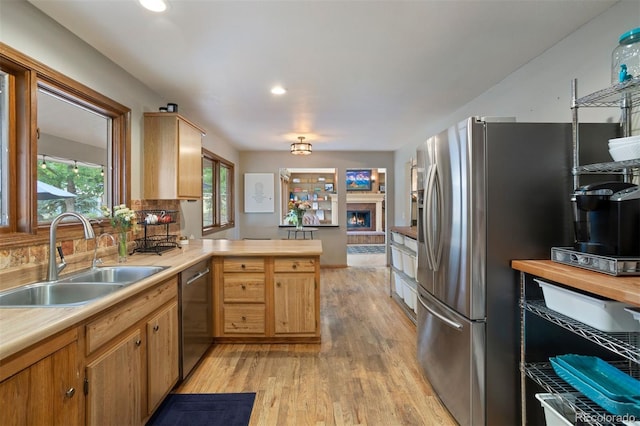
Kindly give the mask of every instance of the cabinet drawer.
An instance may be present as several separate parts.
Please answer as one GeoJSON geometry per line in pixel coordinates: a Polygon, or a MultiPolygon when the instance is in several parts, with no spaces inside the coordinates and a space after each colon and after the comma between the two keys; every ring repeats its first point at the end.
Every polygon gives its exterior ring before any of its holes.
{"type": "Polygon", "coordinates": [[[114,309],[100,316],[95,320],[87,324],[86,329],[86,351],[87,355],[93,352],[112,339],[166,303],[171,300],[177,300],[177,277],[173,277],[158,286],[131,299],[125,302],[114,309]]]}
{"type": "Polygon", "coordinates": [[[224,305],[223,309],[224,325],[224,333],[235,334],[233,333],[265,334],[265,305],[224,305]]]}
{"type": "Polygon", "coordinates": [[[264,259],[260,257],[232,257],[230,258],[224,258],[223,267],[223,272],[262,272],[265,270],[264,263],[264,259]]]}
{"type": "Polygon", "coordinates": [[[223,293],[223,299],[224,303],[252,302],[261,303],[265,303],[265,279],[264,274],[256,273],[254,274],[227,274],[224,276],[223,293]]]}
{"type": "Polygon", "coordinates": [[[274,261],[274,272],[315,272],[316,263],[314,258],[282,258],[276,257],[274,261]]]}

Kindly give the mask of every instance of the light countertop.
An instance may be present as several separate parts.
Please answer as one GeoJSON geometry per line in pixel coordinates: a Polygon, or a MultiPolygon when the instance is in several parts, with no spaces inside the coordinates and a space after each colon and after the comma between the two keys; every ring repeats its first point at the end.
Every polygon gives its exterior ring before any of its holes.
{"type": "Polygon", "coordinates": [[[29,346],[81,322],[120,302],[125,300],[179,273],[183,270],[201,261],[214,256],[318,256],[322,254],[322,240],[190,240],[189,244],[159,254],[137,253],[129,257],[126,265],[165,266],[169,268],[154,275],[97,300],[81,306],[58,308],[0,308],[0,360],[16,353],[29,346]]]}

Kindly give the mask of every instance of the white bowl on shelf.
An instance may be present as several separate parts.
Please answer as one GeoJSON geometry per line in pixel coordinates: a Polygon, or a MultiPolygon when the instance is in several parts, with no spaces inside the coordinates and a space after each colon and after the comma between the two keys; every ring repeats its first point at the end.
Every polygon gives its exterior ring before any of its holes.
{"type": "Polygon", "coordinates": [[[617,146],[611,147],[609,149],[610,154],[614,161],[622,161],[635,159],[640,158],[640,141],[637,142],[625,144],[617,146]]]}
{"type": "Polygon", "coordinates": [[[608,144],[610,148],[612,147],[616,147],[628,144],[639,143],[640,143],[640,135],[635,135],[637,136],[633,136],[618,138],[610,139],[608,144]]]}

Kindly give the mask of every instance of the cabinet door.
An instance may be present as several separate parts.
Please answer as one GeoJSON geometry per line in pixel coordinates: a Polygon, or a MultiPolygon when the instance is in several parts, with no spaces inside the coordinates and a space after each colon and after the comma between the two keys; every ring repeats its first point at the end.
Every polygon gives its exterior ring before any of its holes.
{"type": "Polygon", "coordinates": [[[81,399],[79,393],[81,387],[80,376],[77,370],[77,344],[73,343],[59,350],[28,368],[0,383],[0,425],[80,425],[80,407],[81,399]]]}
{"type": "Polygon", "coordinates": [[[143,417],[142,398],[143,392],[142,385],[143,350],[142,333],[139,328],[121,338],[112,347],[94,361],[87,365],[86,374],[89,389],[86,399],[86,406],[87,425],[140,425],[143,417]]]}
{"type": "Polygon", "coordinates": [[[147,351],[148,405],[148,415],[152,412],[176,383],[179,375],[178,317],[178,306],[176,301],[162,310],[146,324],[148,340],[147,351]]]}
{"type": "Polygon", "coordinates": [[[275,334],[303,334],[315,333],[317,326],[316,322],[315,275],[307,273],[283,273],[274,275],[274,300],[275,334]]]}
{"type": "Polygon", "coordinates": [[[181,198],[201,198],[202,194],[202,184],[201,177],[202,173],[201,154],[201,139],[202,135],[200,131],[182,120],[179,120],[178,125],[179,136],[178,167],[178,196],[181,198]]]}

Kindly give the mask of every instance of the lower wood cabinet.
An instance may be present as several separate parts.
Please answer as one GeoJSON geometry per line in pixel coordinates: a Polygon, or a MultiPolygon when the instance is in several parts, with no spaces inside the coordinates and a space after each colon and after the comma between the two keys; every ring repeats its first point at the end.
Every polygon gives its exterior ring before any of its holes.
{"type": "Polygon", "coordinates": [[[86,325],[87,364],[86,369],[86,425],[142,425],[178,380],[179,370],[177,287],[176,276],[102,314],[86,325]]]}
{"type": "Polygon", "coordinates": [[[319,257],[249,256],[247,257],[214,257],[215,272],[214,287],[214,335],[218,341],[294,341],[311,342],[320,340],[319,315],[319,257]]]}
{"type": "Polygon", "coordinates": [[[147,412],[149,416],[161,402],[167,393],[175,384],[179,375],[179,362],[178,307],[177,302],[173,302],[158,312],[152,319],[147,322],[146,329],[148,345],[147,350],[147,367],[148,389],[147,412]]]}
{"type": "Polygon", "coordinates": [[[20,355],[12,360],[4,361],[0,368],[3,377],[10,376],[0,383],[0,424],[4,426],[17,425],[81,425],[82,391],[82,381],[79,372],[77,334],[75,329],[49,342],[44,342],[41,346],[20,355]],[[21,364],[26,361],[34,363],[24,368],[21,364]],[[13,374],[14,369],[20,370],[13,374]],[[58,347],[61,342],[64,346],[58,347]],[[71,343],[65,342],[71,339],[71,343]]]}
{"type": "Polygon", "coordinates": [[[86,425],[142,425],[143,411],[143,385],[142,381],[144,360],[143,335],[142,331],[138,328],[117,339],[109,345],[109,349],[96,359],[88,364],[86,369],[87,388],[86,419],[86,425]]]}

